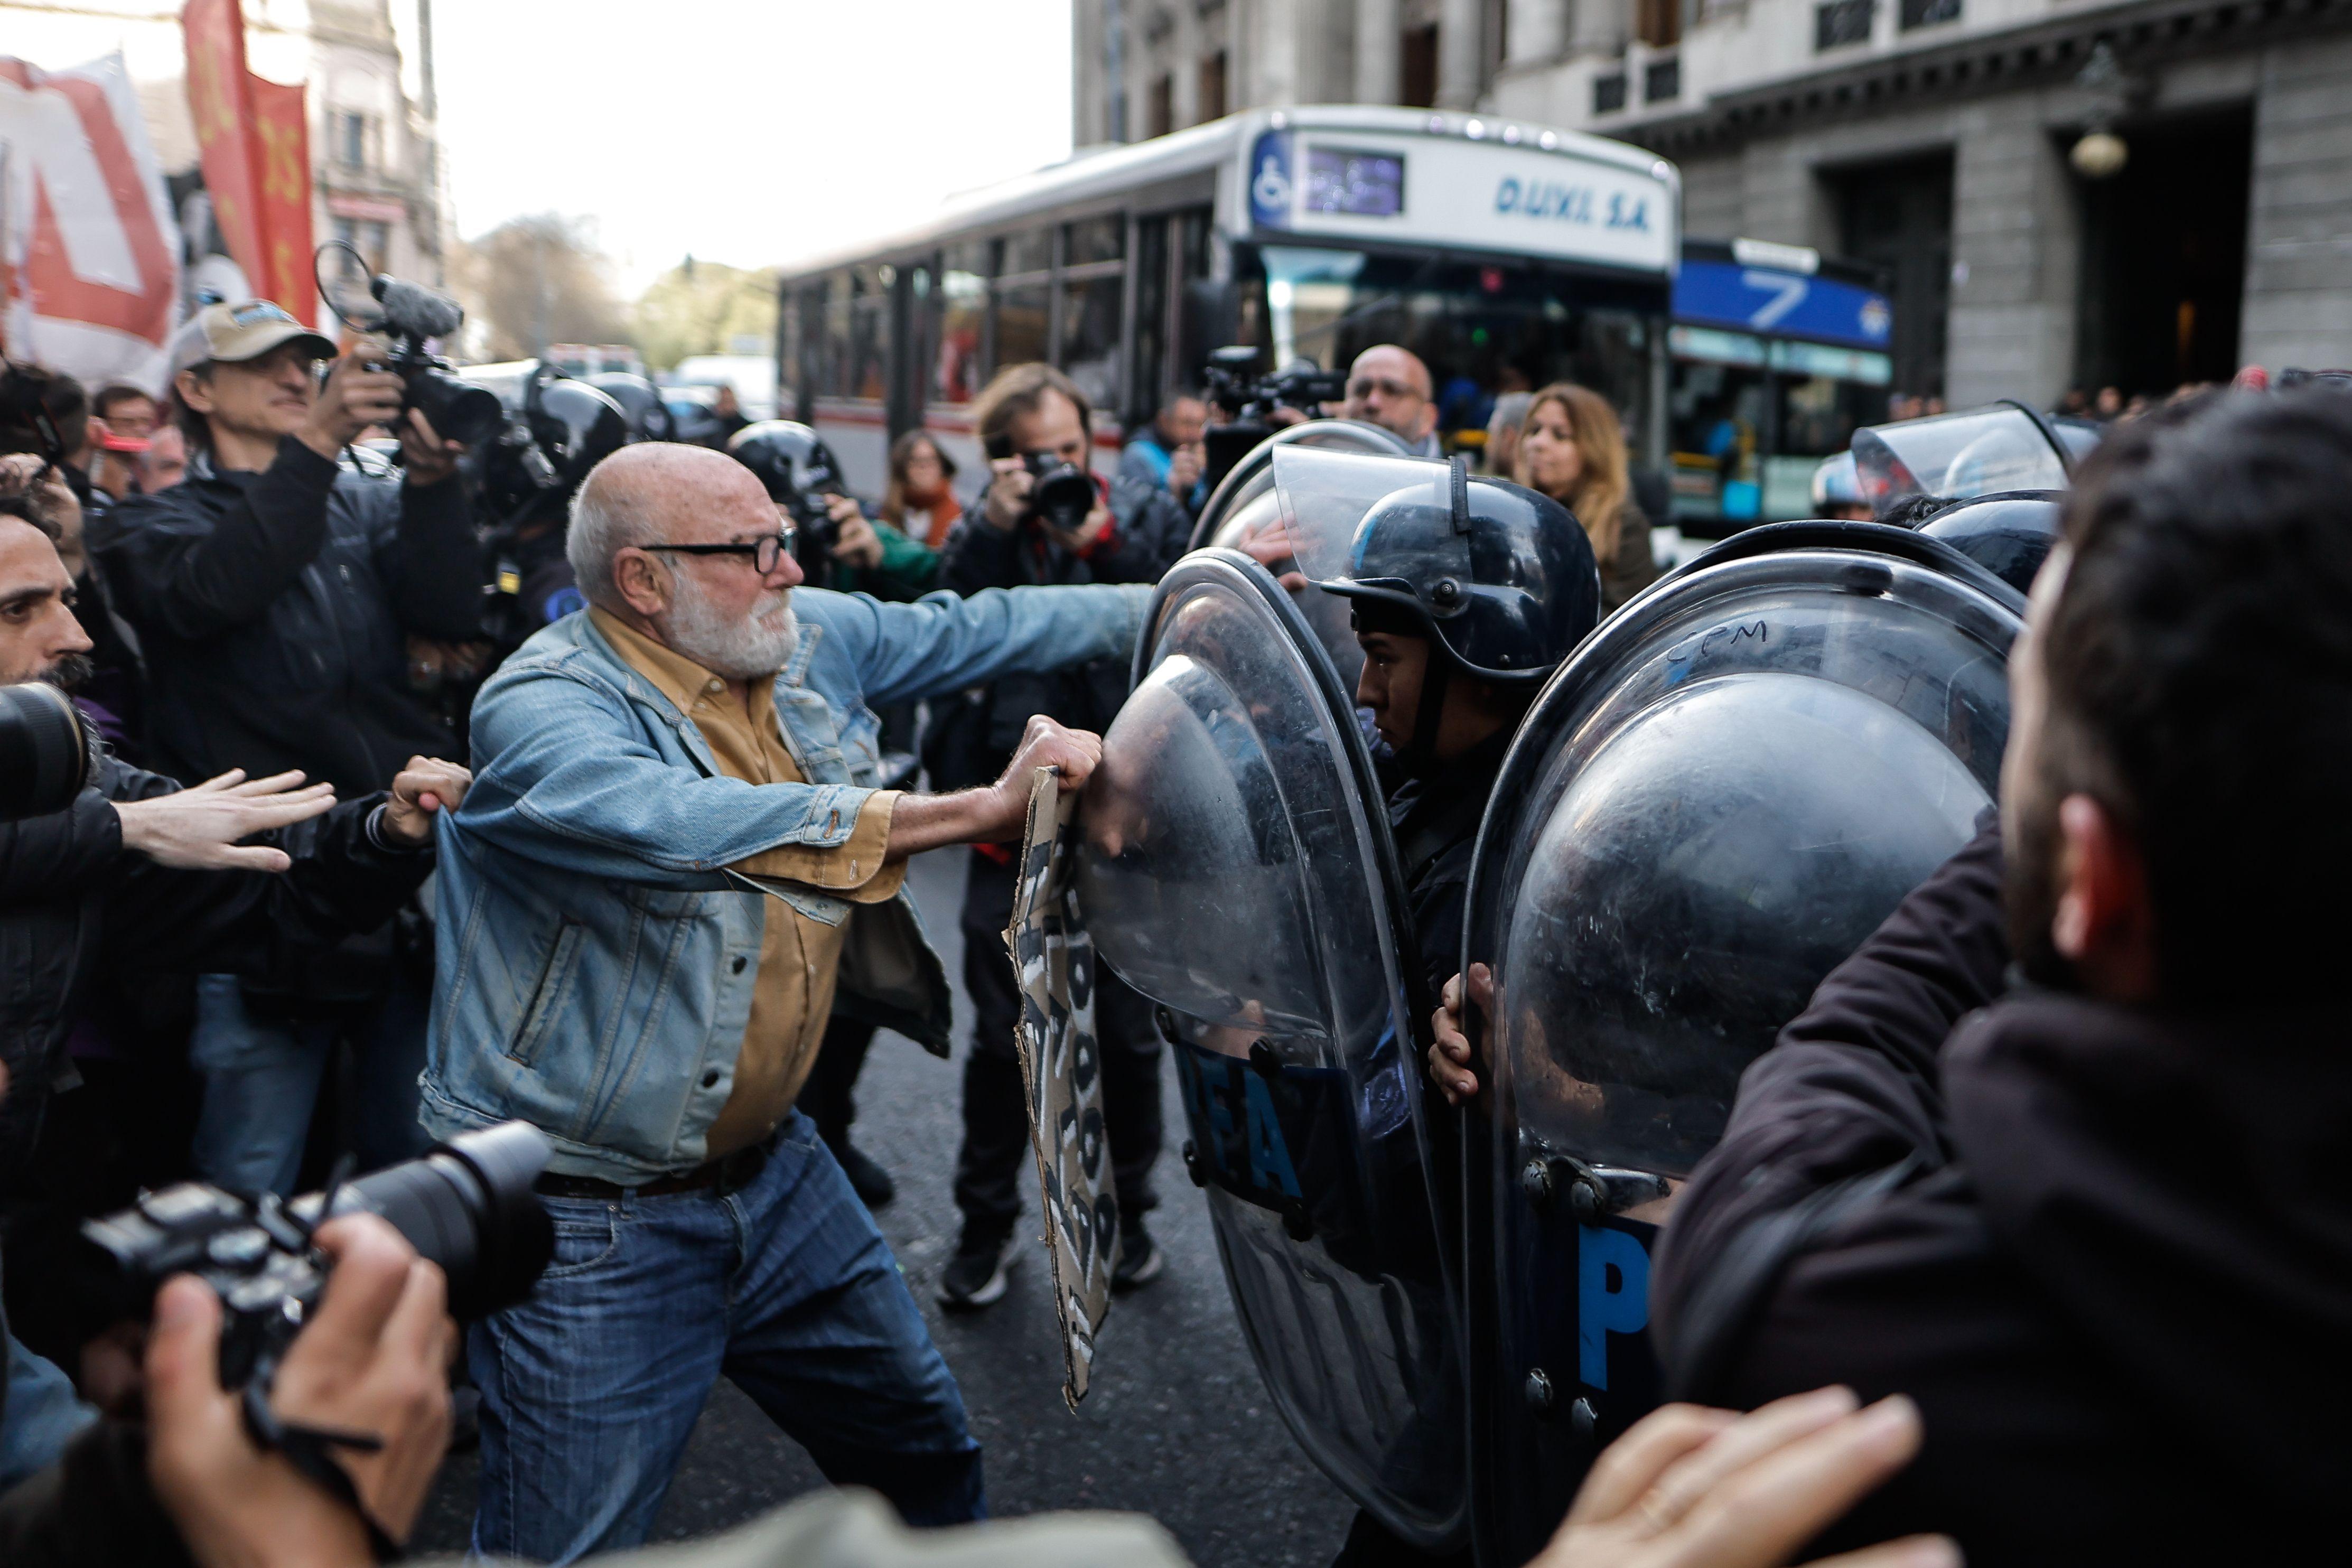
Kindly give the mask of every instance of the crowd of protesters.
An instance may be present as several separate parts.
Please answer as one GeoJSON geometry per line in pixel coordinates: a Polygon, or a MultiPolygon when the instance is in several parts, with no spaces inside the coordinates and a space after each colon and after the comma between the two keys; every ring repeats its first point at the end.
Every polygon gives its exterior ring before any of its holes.
{"type": "MultiPolygon", "coordinates": [[[[497,569],[465,465],[362,342],[341,351],[271,303],[206,307],[173,339],[163,395],[9,365],[0,429],[0,679],[66,688],[109,748],[68,811],[0,826],[1,1555],[11,1563],[362,1563],[406,1537],[463,1407],[479,1398],[478,1552],[564,1562],[643,1542],[716,1379],[734,1381],[856,1496],[805,1502],[711,1550],[710,1562],[949,1562],[903,1531],[985,1519],[982,1456],[958,1388],[870,1215],[892,1184],[850,1140],[858,1062],[883,1024],[948,1053],[948,987],[905,888],[910,855],[968,845],[964,983],[972,1001],[945,1305],[972,1311],[1005,1293],[1028,1137],[1003,932],[1031,769],[1084,785],[1118,705],[1151,585],[1183,552],[1202,502],[1204,404],[1179,396],[1137,437],[1075,528],[1031,508],[1042,467],[1092,468],[1095,410],[1068,376],[1039,363],[1005,368],[974,405],[987,469],[969,476],[924,432],[894,442],[878,506],[807,491],[823,447],[720,403],[723,450],[648,440],[604,455],[570,497],[562,557],[574,597],[453,709],[420,674],[477,642],[497,569]],[[183,1279],[135,1329],[101,1309],[69,1244],[79,1222],[178,1179],[283,1196],[511,1118],[547,1133],[554,1264],[530,1300],[457,1334],[435,1269],[364,1216],[320,1231],[340,1267],[269,1395],[284,1420],[360,1436],[329,1488],[265,1447],[215,1371],[220,1304],[183,1279]],[[892,738],[920,702],[925,791],[892,738]]],[[[1688,1392],[1601,1456],[1544,1564],[1773,1563],[1824,1540],[1873,1564],[2177,1556],[2345,1520],[2341,1381],[2321,1372],[2352,1316],[2344,1197],[2350,1112],[2326,982],[2352,847],[2331,798],[2352,726],[2350,396],[2238,390],[2084,412],[2128,425],[2083,475],[2028,619],[2000,819],[1903,904],[1748,1073],[1723,1142],[1692,1177],[1664,1239],[1655,1309],[1667,1364],[1688,1392]],[[1764,1247],[1736,1335],[1720,1331],[1725,1268],[1764,1247]]],[[[1496,399],[1486,464],[1572,513],[1591,545],[1606,616],[1660,574],[1622,429],[1605,398],[1565,382],[1496,399]]],[[[1162,1046],[1146,999],[1103,973],[1097,1010],[1126,1289],[1154,1279],[1162,1046]]],[[[1106,1514],[961,1538],[973,1563],[1180,1563],[1150,1521],[1106,1514]]],[[[1337,413],[1437,450],[1429,368],[1387,343],[1355,359],[1337,413]]],[[[1449,1098],[1480,1091],[1463,1014],[1484,994],[1478,972],[1447,990],[1429,1071],[1449,1098]]]]}

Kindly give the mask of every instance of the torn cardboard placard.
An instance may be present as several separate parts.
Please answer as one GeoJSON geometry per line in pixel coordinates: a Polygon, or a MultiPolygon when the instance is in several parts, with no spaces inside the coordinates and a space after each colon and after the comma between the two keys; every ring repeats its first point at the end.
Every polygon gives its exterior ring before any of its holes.
{"type": "Polygon", "coordinates": [[[1107,1313],[1117,1244],[1117,1218],[1102,1110],[1100,1059],[1095,1024],[1095,953],[1072,889],[1077,845],[1076,793],[1063,794],[1055,770],[1039,769],[1034,776],[1010,927],[1004,935],[1023,1004],[1015,1038],[1024,1079],[1065,1363],[1065,1399],[1074,1410],[1088,1390],[1097,1334],[1107,1313]]]}

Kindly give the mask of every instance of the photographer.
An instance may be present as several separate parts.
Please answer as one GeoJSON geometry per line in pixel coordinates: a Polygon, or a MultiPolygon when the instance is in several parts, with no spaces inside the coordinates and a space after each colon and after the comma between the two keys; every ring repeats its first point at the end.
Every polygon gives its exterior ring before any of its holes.
{"type": "MultiPolygon", "coordinates": [[[[940,583],[961,594],[1031,584],[1154,583],[1186,546],[1190,522],[1167,489],[1122,477],[1107,483],[1090,474],[1091,410],[1082,392],[1058,369],[1034,363],[1003,370],[975,400],[972,416],[992,471],[979,510],[950,537],[940,583]],[[1037,510],[1039,489],[1055,482],[1056,467],[1086,476],[1095,504],[1082,516],[1057,521],[1037,510]]],[[[954,1192],[964,1220],[959,1251],[943,1276],[942,1300],[960,1309],[984,1307],[999,1298],[1019,1209],[1018,1177],[1027,1152],[1023,1080],[1013,1041],[1019,1005],[1002,951],[1014,881],[1012,852],[999,846],[975,846],[963,913],[965,981],[974,1004],[973,1047],[965,1067],[963,1139],[954,1192]]],[[[1105,1105],[1117,1177],[1122,1245],[1114,1279],[1124,1288],[1156,1275],[1161,1260],[1141,1221],[1155,1201],[1149,1174],[1160,1148],[1159,1040],[1147,1003],[1106,971],[1099,977],[1097,1017],[1106,1064],[1105,1105]]],[[[936,787],[952,788],[994,777],[1018,743],[1030,715],[1041,713],[1082,729],[1104,729],[1127,694],[1128,659],[1118,657],[1054,673],[1005,679],[961,701],[937,702],[925,755],[936,787]]]]}
{"type": "MultiPolygon", "coordinates": [[[[455,444],[439,438],[419,411],[403,414],[404,383],[366,340],[333,360],[321,382],[310,367],[335,350],[274,303],[250,301],[205,309],[173,340],[172,395],[175,416],[193,448],[187,479],[158,494],[132,497],[91,526],[89,542],[123,615],[142,639],[150,678],[148,739],[160,769],[190,783],[240,766],[259,776],[294,769],[348,794],[376,787],[408,756],[449,753],[457,742],[429,700],[409,689],[408,638],[462,643],[477,632],[485,568],[455,444]],[[341,449],[377,425],[398,428],[405,478],[397,481],[338,465],[341,449]]],[[[200,981],[195,1057],[207,1080],[197,1145],[198,1171],[225,1186],[290,1192],[333,1030],[360,1039],[358,1152],[370,1167],[418,1152],[414,1080],[423,1063],[425,984],[399,963],[389,929],[305,973],[297,990],[261,997],[216,974],[200,981]]]]}
{"type": "Polygon", "coordinates": [[[1362,351],[1350,365],[1339,416],[1381,426],[1405,441],[1414,455],[1430,458],[1443,457],[1443,447],[1435,433],[1438,415],[1430,372],[1419,356],[1396,344],[1379,344],[1362,351]]]}
{"type": "Polygon", "coordinates": [[[1207,498],[1202,483],[1205,458],[1202,442],[1208,416],[1207,405],[1200,397],[1180,391],[1162,406],[1150,426],[1125,446],[1118,471],[1121,477],[1164,489],[1194,517],[1207,498]]]}

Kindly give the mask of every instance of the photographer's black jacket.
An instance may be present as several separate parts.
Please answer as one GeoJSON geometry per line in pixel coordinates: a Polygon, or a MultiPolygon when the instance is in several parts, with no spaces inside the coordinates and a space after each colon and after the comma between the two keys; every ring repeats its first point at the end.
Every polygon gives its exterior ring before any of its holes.
{"type": "MultiPolygon", "coordinates": [[[[1186,547],[1192,524],[1166,489],[1120,476],[1108,481],[1107,491],[1113,529],[1090,554],[1080,557],[1048,541],[1035,523],[1026,520],[1008,532],[987,522],[982,501],[971,505],[942,547],[939,585],[965,596],[983,589],[1034,584],[1156,582],[1186,547]]],[[[934,737],[927,738],[925,760],[936,789],[958,788],[992,781],[1010,760],[1032,715],[1044,714],[1071,727],[1101,731],[1125,700],[1131,668],[1124,656],[1045,675],[1009,678],[962,703],[953,699],[934,702],[934,737]]]]}
{"type": "Polygon", "coordinates": [[[289,872],[173,869],[122,847],[121,821],[110,802],[151,799],[177,790],[173,782],[108,759],[98,782],[63,813],[0,825],[0,1061],[9,1072],[9,1092],[0,1103],[0,1184],[30,1149],[49,1091],[72,1079],[65,1048],[69,1030],[94,981],[152,973],[234,972],[257,979],[286,981],[349,933],[381,927],[431,870],[432,854],[380,850],[368,836],[367,820],[384,798],[380,793],[341,804],[320,817],[262,837],[294,857],[289,872]]]}
{"type": "Polygon", "coordinates": [[[184,482],[151,496],[130,497],[89,525],[88,546],[108,577],[116,608],[140,633],[150,679],[148,741],[156,766],[191,784],[238,766],[256,777],[296,767],[351,795],[383,786],[413,754],[452,756],[457,742],[431,703],[409,689],[407,637],[461,642],[478,636],[486,567],[463,478],[425,487],[345,470],[289,436],[265,473],[217,472],[199,459],[184,482]]]}
{"type": "Polygon", "coordinates": [[[2277,1553],[2289,1542],[2338,1540],[2352,1520],[2342,1353],[2352,1338],[2352,1065],[2340,1016],[2263,1005],[2193,1016],[2007,986],[2000,839],[1990,826],[1899,907],[1746,1073],[1725,1135],[1677,1197],[1652,1281],[1652,1326],[1677,1393],[1740,1408],[1836,1382],[1870,1399],[1900,1391],[1922,1408],[1924,1451],[1812,1550],[1823,1552],[1921,1531],[1950,1532],[1972,1563],[2210,1562],[2277,1553]]]}

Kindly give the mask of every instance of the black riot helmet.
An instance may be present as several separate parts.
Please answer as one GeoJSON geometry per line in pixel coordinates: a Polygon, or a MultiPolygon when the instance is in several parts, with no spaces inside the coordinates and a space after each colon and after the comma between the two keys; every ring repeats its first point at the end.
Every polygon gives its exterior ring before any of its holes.
{"type": "Polygon", "coordinates": [[[2001,492],[1966,500],[1938,510],[1915,525],[1918,533],[1940,540],[1991,572],[2021,594],[2028,592],[2058,536],[2064,492],[2054,489],[2001,492]]]}
{"type": "Polygon", "coordinates": [[[794,421],[771,420],[750,425],[732,437],[726,450],[757,475],[772,497],[804,530],[822,530],[826,517],[822,497],[847,493],[839,465],[824,442],[809,426],[794,421]]]}
{"type": "Polygon", "coordinates": [[[628,417],[614,400],[587,383],[569,377],[544,362],[530,361],[471,368],[460,373],[460,378],[484,386],[498,395],[508,415],[504,429],[482,455],[483,497],[491,514],[509,521],[567,502],[596,463],[628,442],[628,417]]]}
{"type": "Polygon", "coordinates": [[[1543,680],[1591,631],[1598,620],[1600,594],[1596,562],[1589,539],[1571,514],[1557,501],[1513,483],[1468,475],[1465,465],[1300,449],[1275,454],[1277,487],[1301,568],[1328,593],[1390,606],[1432,642],[1434,654],[1463,673],[1492,683],[1534,687],[1543,680]],[[1357,516],[1340,560],[1328,553],[1334,531],[1318,513],[1357,516]]]}
{"type": "Polygon", "coordinates": [[[621,408],[627,421],[630,441],[668,441],[676,439],[675,421],[658,389],[649,380],[634,373],[604,372],[588,378],[588,383],[610,398],[621,408]]]}

